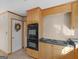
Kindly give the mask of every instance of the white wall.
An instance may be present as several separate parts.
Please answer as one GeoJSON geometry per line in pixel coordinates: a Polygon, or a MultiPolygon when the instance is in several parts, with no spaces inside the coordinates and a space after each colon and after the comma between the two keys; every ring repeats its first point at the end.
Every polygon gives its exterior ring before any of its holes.
{"type": "Polygon", "coordinates": [[[0,15],[0,49],[6,52],[7,54],[8,52],[8,16],[7,18],[8,14],[9,13],[4,13],[0,15]]]}
{"type": "Polygon", "coordinates": [[[64,39],[74,36],[74,31],[70,29],[70,21],[69,14],[63,13],[58,13],[60,14],[49,15],[45,17],[44,18],[44,29],[43,32],[44,30],[43,35],[44,38],[57,39],[64,39]]]}
{"type": "MultiPolygon", "coordinates": [[[[9,24],[8,33],[9,37],[8,40],[9,44],[8,42],[9,46],[8,44],[8,50],[10,54],[11,50],[11,26],[12,28],[11,24],[11,20],[15,19],[18,20],[23,20],[23,17],[13,14],[8,12],[8,18],[9,16],[8,20],[9,18],[9,24]]],[[[18,35],[15,36],[18,37],[18,35]]],[[[22,27],[21,26],[21,28],[22,28],[22,27]]],[[[22,33],[21,32],[21,34],[22,34],[22,33]]],[[[21,39],[22,39],[22,38],[21,37],[21,39]]],[[[18,43],[18,42],[17,41],[17,43],[18,43]]]]}
{"type": "Polygon", "coordinates": [[[12,18],[14,18],[18,20],[23,20],[23,18],[21,17],[8,12],[4,12],[0,14],[0,50],[5,51],[3,52],[10,53],[11,51],[11,22],[12,18]]]}

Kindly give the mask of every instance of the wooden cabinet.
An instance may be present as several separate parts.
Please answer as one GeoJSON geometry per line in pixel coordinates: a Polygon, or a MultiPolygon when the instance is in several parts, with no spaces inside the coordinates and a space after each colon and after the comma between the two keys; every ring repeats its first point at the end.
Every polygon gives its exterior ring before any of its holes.
{"type": "Polygon", "coordinates": [[[41,8],[38,7],[27,11],[27,14],[26,25],[36,23],[38,23],[39,31],[39,38],[40,38],[44,35],[42,34],[43,32],[43,23],[42,16],[42,12],[41,8]]]}
{"type": "MultiPolygon", "coordinates": [[[[45,43],[40,42],[39,45],[39,54],[38,51],[33,50],[28,48],[27,50],[27,54],[35,58],[44,59],[73,59],[73,58],[72,55],[73,57],[72,52],[68,54],[63,56],[63,58],[61,52],[64,47],[62,46],[53,45],[45,43]]],[[[55,8],[42,10],[39,8],[38,7],[27,11],[26,25],[26,28],[28,24],[38,23],[39,27],[39,39],[42,38],[43,34],[43,22],[42,15],[43,17],[47,15],[48,15],[61,12],[66,10],[65,7],[66,9],[66,5],[62,6],[59,6],[55,8]],[[57,11],[58,9],[58,12],[57,11]]],[[[72,29],[76,28],[76,27],[78,23],[77,24],[78,18],[77,20],[78,16],[78,3],[76,2],[74,2],[67,5],[69,6],[68,11],[69,12],[71,17],[71,22],[70,20],[71,24],[71,28],[74,28],[72,29]],[[72,5],[72,10],[71,8],[72,5]]]]}
{"type": "Polygon", "coordinates": [[[40,42],[40,46],[39,55],[39,59],[63,59],[61,58],[62,56],[62,51],[64,47],[65,46],[54,45],[47,43],[40,42]]]}
{"type": "MultiPolygon", "coordinates": [[[[39,37],[38,35],[39,39],[42,38],[42,32],[43,34],[42,29],[43,29],[42,26],[43,22],[42,21],[42,12],[40,8],[38,7],[27,11],[27,15],[26,24],[26,28],[28,24],[38,23],[38,28],[39,26],[38,31],[38,33],[39,37]]],[[[30,49],[30,48],[25,49],[27,50],[27,54],[35,58],[38,58],[38,51],[30,49]]]]}
{"type": "Polygon", "coordinates": [[[39,46],[40,44],[39,49],[39,59],[52,59],[52,54],[53,56],[52,49],[52,45],[50,44],[40,42],[39,46]]]}
{"type": "Polygon", "coordinates": [[[75,54],[74,59],[78,59],[78,48],[75,48],[75,52],[74,56],[75,54]]]}
{"type": "Polygon", "coordinates": [[[78,48],[75,48],[75,49],[64,55],[63,55],[61,59],[78,59],[78,48]]]}
{"type": "Polygon", "coordinates": [[[40,42],[40,46],[39,55],[39,59],[61,59],[62,55],[62,50],[64,47],[65,46],[53,45],[48,43],[44,43],[40,42]]]}
{"type": "Polygon", "coordinates": [[[30,56],[38,59],[38,51],[37,51],[27,48],[26,50],[27,52],[26,53],[30,56]]]}
{"type": "Polygon", "coordinates": [[[56,45],[52,45],[52,59],[61,59],[63,55],[63,53],[62,52],[65,47],[66,46],[56,45]]]}
{"type": "MultiPolygon", "coordinates": [[[[64,51],[68,51],[67,50],[65,47],[67,46],[55,45],[47,43],[40,42],[40,46],[38,47],[40,47],[39,52],[39,59],[75,59],[73,58],[77,59],[78,57],[78,52],[77,54],[78,50],[79,49],[74,49],[76,50],[72,49],[74,50],[68,52],[68,53],[64,51]],[[74,52],[75,50],[75,54],[74,52]],[[64,49],[66,50],[63,50],[64,49]]],[[[71,48],[73,48],[72,46],[71,48]]]]}
{"type": "Polygon", "coordinates": [[[71,23],[70,27],[73,29],[75,29],[77,27],[78,21],[78,1],[76,0],[77,1],[67,4],[65,4],[53,7],[45,9],[42,10],[43,14],[43,16],[45,16],[59,13],[65,12],[69,12],[71,15],[70,16],[71,20],[70,23],[71,23]]]}
{"type": "Polygon", "coordinates": [[[61,59],[74,59],[74,50],[71,51],[67,53],[62,55],[61,59]]]}
{"type": "Polygon", "coordinates": [[[72,7],[71,20],[71,28],[74,29],[77,27],[78,21],[78,1],[77,1],[73,3],[72,2],[72,7]]]}
{"type": "Polygon", "coordinates": [[[42,10],[39,8],[33,8],[35,9],[28,10],[27,13],[27,18],[26,23],[29,24],[35,23],[39,23],[41,14],[40,11],[42,10]]]}

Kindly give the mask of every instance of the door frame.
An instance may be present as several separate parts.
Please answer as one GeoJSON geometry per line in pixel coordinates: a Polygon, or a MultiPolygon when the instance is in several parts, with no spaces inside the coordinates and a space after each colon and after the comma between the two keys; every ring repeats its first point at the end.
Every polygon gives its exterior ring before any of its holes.
{"type": "Polygon", "coordinates": [[[25,21],[21,20],[15,18],[11,18],[11,44],[10,42],[11,46],[11,53],[13,53],[12,48],[12,21],[15,20],[23,22],[22,23],[22,47],[21,47],[23,50],[24,46],[24,22],[25,21]]]}

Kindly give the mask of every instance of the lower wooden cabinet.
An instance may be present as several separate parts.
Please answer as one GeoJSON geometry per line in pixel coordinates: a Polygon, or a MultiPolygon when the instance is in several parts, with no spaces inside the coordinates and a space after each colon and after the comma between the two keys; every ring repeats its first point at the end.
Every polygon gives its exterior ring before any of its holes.
{"type": "Polygon", "coordinates": [[[61,59],[74,59],[74,51],[70,51],[70,52],[64,55],[62,55],[61,59]]]}
{"type": "Polygon", "coordinates": [[[48,44],[40,42],[39,45],[40,45],[39,48],[39,59],[52,59],[53,52],[52,54],[51,50],[52,52],[52,45],[50,44],[48,44]]]}
{"type": "Polygon", "coordinates": [[[66,54],[61,57],[61,59],[78,59],[78,48],[75,48],[75,49],[66,54]]]}
{"type": "Polygon", "coordinates": [[[74,56],[75,54],[74,58],[77,59],[78,59],[78,48],[75,49],[75,53],[74,56]]]}
{"type": "Polygon", "coordinates": [[[54,45],[46,43],[40,42],[39,45],[39,51],[34,50],[27,48],[26,51],[28,55],[36,59],[78,59],[78,49],[74,49],[66,53],[65,50],[67,51],[67,49],[63,50],[66,46],[54,45]]]}
{"type": "MultiPolygon", "coordinates": [[[[61,45],[52,45],[53,44],[43,43],[43,42],[40,42],[40,46],[39,47],[41,47],[39,48],[39,58],[38,59],[74,59],[74,58],[77,59],[77,56],[78,54],[77,54],[77,50],[76,53],[74,53],[74,49],[73,50],[68,52],[68,53],[64,52],[65,50],[63,50],[66,46],[61,46],[61,45]],[[63,53],[64,52],[64,53],[63,53]]],[[[72,49],[73,47],[71,47],[72,49]]],[[[67,49],[66,50],[67,50],[67,49]]]]}
{"type": "Polygon", "coordinates": [[[54,45],[46,43],[44,43],[40,42],[40,48],[39,55],[39,59],[61,59],[62,53],[61,52],[64,47],[65,46],[54,45]]]}

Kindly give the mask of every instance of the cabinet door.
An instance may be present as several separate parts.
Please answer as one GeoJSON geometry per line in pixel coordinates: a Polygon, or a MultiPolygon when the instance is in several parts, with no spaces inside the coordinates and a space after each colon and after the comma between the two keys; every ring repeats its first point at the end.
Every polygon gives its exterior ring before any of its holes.
{"type": "Polygon", "coordinates": [[[65,46],[57,45],[52,45],[52,59],[61,59],[63,55],[62,52],[65,46]]]}
{"type": "Polygon", "coordinates": [[[71,21],[71,28],[75,29],[77,27],[78,21],[78,2],[74,2],[73,4],[72,2],[72,8],[71,21]]]}
{"type": "Polygon", "coordinates": [[[32,22],[32,17],[30,12],[27,12],[27,15],[26,24],[31,24],[32,22]]]}
{"type": "Polygon", "coordinates": [[[74,59],[78,59],[78,48],[75,48],[75,52],[74,56],[75,54],[74,59]]]}
{"type": "Polygon", "coordinates": [[[40,42],[40,47],[39,52],[40,56],[39,54],[39,59],[52,59],[52,51],[51,53],[52,49],[50,48],[52,48],[51,44],[44,43],[40,42]]]}
{"type": "Polygon", "coordinates": [[[28,24],[37,23],[39,22],[41,14],[40,12],[41,12],[40,8],[37,8],[27,11],[27,22],[28,24]]]}
{"type": "Polygon", "coordinates": [[[74,51],[70,51],[70,52],[62,56],[61,59],[74,59],[74,51]]]}

